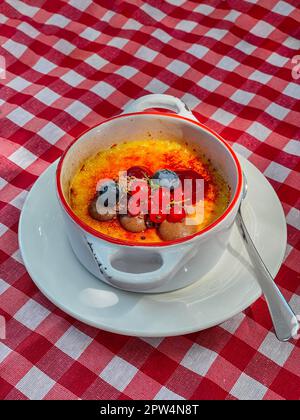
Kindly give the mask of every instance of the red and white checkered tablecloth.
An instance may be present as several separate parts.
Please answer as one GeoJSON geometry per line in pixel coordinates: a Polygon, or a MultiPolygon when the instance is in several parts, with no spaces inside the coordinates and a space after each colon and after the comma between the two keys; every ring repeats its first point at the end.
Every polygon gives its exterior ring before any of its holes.
{"type": "Polygon", "coordinates": [[[45,298],[32,282],[23,264],[18,248],[18,221],[24,200],[35,180],[58,157],[75,136],[99,121],[117,114],[130,100],[149,93],[167,93],[180,97],[192,108],[199,119],[234,144],[234,149],[245,156],[261,170],[271,182],[283,205],[288,225],[288,246],[284,263],[276,280],[296,311],[300,314],[300,140],[299,136],[300,60],[300,13],[298,0],[207,0],[203,2],[175,0],[124,1],[86,0],[7,0],[0,3],[0,83],[0,273],[0,315],[6,319],[6,339],[0,340],[0,399],[300,399],[300,342],[280,343],[275,339],[265,302],[261,298],[251,308],[224,324],[207,331],[174,338],[158,339],[141,339],[111,334],[82,324],[59,310],[45,298]]]}

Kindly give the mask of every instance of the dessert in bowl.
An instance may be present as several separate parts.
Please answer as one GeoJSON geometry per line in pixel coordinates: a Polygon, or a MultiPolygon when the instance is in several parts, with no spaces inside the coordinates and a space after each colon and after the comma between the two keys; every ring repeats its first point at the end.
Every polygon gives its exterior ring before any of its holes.
{"type": "Polygon", "coordinates": [[[173,290],[189,285],[195,281],[188,269],[189,260],[196,257],[199,262],[199,273],[204,274],[214,266],[224,252],[241,199],[242,185],[242,171],[235,153],[223,139],[198,122],[180,100],[167,95],[149,95],[138,100],[121,115],[108,120],[89,130],[74,141],[61,158],[57,172],[57,189],[71,245],[77,257],[86,268],[101,280],[125,290],[140,292],[160,292],[173,290]],[[194,196],[194,188],[190,192],[179,188],[188,179],[191,186],[200,181],[202,195],[194,196]],[[164,108],[177,112],[177,114],[143,111],[148,108],[164,108]],[[162,209],[161,201],[166,194],[168,205],[162,209]],[[120,183],[120,173],[125,173],[126,185],[120,183]],[[203,211],[197,214],[198,204],[203,211]],[[107,203],[111,193],[113,200],[107,203]]]}
{"type": "Polygon", "coordinates": [[[75,214],[90,227],[107,236],[126,241],[140,243],[159,243],[166,242],[192,235],[208,226],[222,215],[228,206],[230,199],[230,189],[224,178],[208,159],[184,142],[152,137],[150,134],[147,138],[118,144],[99,152],[85,161],[72,180],[70,188],[70,205],[75,214]],[[203,201],[203,212],[194,223],[187,223],[187,205],[196,206],[196,180],[204,181],[199,183],[199,200],[203,201]],[[120,211],[122,184],[124,184],[125,211],[120,211]],[[191,191],[184,192],[184,182],[187,179],[191,180],[191,191]],[[111,204],[107,203],[111,197],[111,204]],[[200,190],[203,184],[204,190],[200,190]],[[99,208],[97,212],[97,202],[99,208]]]}

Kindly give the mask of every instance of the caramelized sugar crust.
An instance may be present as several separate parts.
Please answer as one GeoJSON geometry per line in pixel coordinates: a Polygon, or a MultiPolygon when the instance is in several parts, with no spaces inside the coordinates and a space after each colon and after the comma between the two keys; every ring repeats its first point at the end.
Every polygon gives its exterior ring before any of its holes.
{"type": "Polygon", "coordinates": [[[91,227],[104,234],[121,240],[145,243],[163,242],[153,227],[141,233],[131,233],[122,228],[117,218],[106,222],[95,221],[88,213],[88,206],[95,194],[97,184],[99,180],[109,178],[117,181],[119,172],[126,170],[133,166],[143,166],[149,169],[151,173],[163,168],[175,171],[179,169],[191,169],[200,174],[209,185],[204,204],[204,221],[197,226],[199,231],[208,226],[223,214],[230,202],[230,189],[221,174],[214,168],[212,163],[203,155],[200,156],[198,152],[187,144],[182,144],[173,140],[157,140],[149,138],[136,141],[114,145],[109,149],[101,151],[86,161],[73,179],[70,190],[70,204],[73,210],[80,219],[91,227]]]}

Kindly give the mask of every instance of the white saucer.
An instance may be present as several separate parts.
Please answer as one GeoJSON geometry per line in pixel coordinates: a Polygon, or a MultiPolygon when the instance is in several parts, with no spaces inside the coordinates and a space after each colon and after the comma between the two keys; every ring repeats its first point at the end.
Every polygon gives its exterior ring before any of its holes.
{"type": "MultiPolygon", "coordinates": [[[[38,288],[56,305],[74,318],[101,329],[127,335],[147,337],[159,337],[179,335],[202,330],[219,324],[250,306],[262,294],[252,272],[251,265],[236,227],[233,231],[228,249],[216,267],[208,274],[193,285],[181,290],[169,293],[144,295],[121,291],[101,282],[83,268],[74,255],[65,235],[63,221],[55,191],[55,176],[56,162],[36,181],[29,194],[22,212],[19,229],[19,243],[25,266],[38,288]]],[[[248,181],[248,193],[244,205],[244,214],[247,226],[262,256],[272,275],[276,275],[284,258],[286,243],[286,222],[280,202],[271,186],[265,178],[251,163],[239,157],[248,181]]]]}

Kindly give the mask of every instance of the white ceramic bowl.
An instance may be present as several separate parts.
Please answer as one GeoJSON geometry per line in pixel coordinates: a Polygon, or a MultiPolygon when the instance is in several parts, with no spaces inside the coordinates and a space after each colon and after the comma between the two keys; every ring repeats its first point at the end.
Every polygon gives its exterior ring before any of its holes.
{"type": "Polygon", "coordinates": [[[68,238],[75,254],[81,263],[93,274],[101,280],[118,288],[136,292],[162,292],[175,290],[191,284],[209,271],[219,260],[226,248],[233,223],[241,201],[243,180],[241,166],[233,150],[223,139],[211,130],[198,122],[182,101],[172,96],[155,94],[142,97],[134,102],[120,115],[105,121],[84,133],[72,143],[60,159],[57,171],[57,191],[64,217],[68,238]],[[143,138],[150,132],[154,138],[168,137],[186,141],[211,159],[215,167],[221,171],[230,187],[232,196],[229,206],[222,216],[205,229],[191,236],[167,243],[147,244],[125,242],[102,234],[90,227],[77,217],[69,205],[69,189],[71,180],[86,159],[100,150],[109,148],[111,145],[143,138]],[[197,258],[199,270],[195,278],[188,269],[185,276],[176,276],[177,272],[193,258],[197,258]],[[153,108],[170,109],[173,113],[144,111],[153,108]]]}

